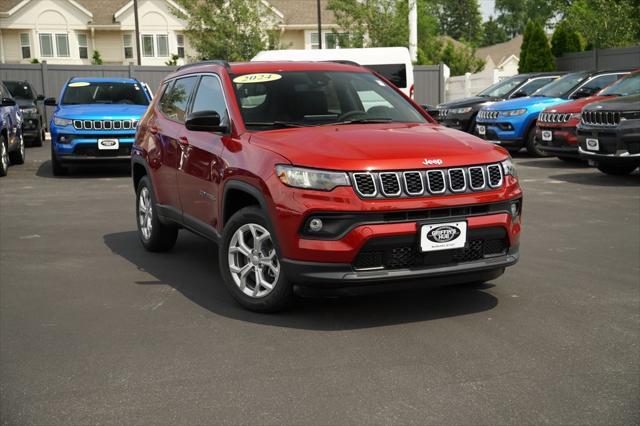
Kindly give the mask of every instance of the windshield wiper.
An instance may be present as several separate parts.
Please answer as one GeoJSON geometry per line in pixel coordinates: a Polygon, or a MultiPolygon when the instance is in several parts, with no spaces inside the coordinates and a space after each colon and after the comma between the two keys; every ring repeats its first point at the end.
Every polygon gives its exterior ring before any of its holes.
{"type": "Polygon", "coordinates": [[[356,124],[379,123],[387,123],[392,121],[392,119],[388,118],[360,118],[362,119],[357,119],[341,121],[332,123],[328,123],[328,125],[335,125],[352,124],[356,124]]]}
{"type": "Polygon", "coordinates": [[[273,121],[271,122],[246,122],[245,125],[250,126],[264,126],[288,128],[309,127],[307,125],[290,122],[282,121],[273,121]]]}

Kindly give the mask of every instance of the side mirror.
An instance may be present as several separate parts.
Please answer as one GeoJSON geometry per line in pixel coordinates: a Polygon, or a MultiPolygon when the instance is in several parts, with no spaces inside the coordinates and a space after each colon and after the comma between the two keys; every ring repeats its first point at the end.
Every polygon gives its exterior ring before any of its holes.
{"type": "Polygon", "coordinates": [[[45,100],[45,99],[44,95],[38,95],[36,98],[37,101],[41,101],[45,100]]]}
{"type": "Polygon", "coordinates": [[[57,103],[55,98],[49,97],[51,98],[48,98],[44,99],[44,105],[47,106],[57,106],[57,103]]]}
{"type": "Polygon", "coordinates": [[[14,99],[8,98],[2,98],[0,102],[0,106],[5,107],[15,106],[16,105],[16,101],[14,99]]]}
{"type": "Polygon", "coordinates": [[[592,88],[583,87],[579,89],[572,95],[572,99],[576,99],[588,97],[594,94],[598,89],[592,88]]]}
{"type": "Polygon", "coordinates": [[[519,90],[521,91],[516,91],[516,92],[512,94],[511,98],[518,98],[527,96],[527,94],[523,91],[519,90]]]}
{"type": "Polygon", "coordinates": [[[227,131],[227,127],[222,125],[220,115],[216,111],[208,110],[200,111],[189,114],[185,122],[185,126],[188,130],[208,132],[218,132],[223,133],[227,131]]]}

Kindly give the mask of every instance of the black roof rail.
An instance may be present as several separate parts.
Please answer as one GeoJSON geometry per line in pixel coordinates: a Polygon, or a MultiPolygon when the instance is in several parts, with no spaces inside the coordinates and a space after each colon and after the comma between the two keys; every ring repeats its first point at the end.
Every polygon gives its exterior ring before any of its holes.
{"type": "Polygon", "coordinates": [[[203,60],[205,61],[201,61],[193,63],[183,65],[179,67],[178,67],[176,71],[180,71],[189,68],[197,66],[210,64],[223,66],[228,72],[231,72],[231,68],[228,62],[224,60],[203,60]]]}

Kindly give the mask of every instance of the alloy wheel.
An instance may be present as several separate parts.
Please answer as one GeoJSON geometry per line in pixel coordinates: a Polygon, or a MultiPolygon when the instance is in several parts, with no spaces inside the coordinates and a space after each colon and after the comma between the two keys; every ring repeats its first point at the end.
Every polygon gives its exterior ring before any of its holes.
{"type": "Polygon", "coordinates": [[[151,236],[153,224],[152,223],[152,206],[150,194],[148,187],[143,187],[140,192],[139,196],[138,209],[138,215],[140,228],[142,235],[145,240],[149,240],[151,236]]]}
{"type": "Polygon", "coordinates": [[[274,289],[280,274],[280,266],[272,238],[268,230],[259,224],[249,223],[238,228],[230,240],[228,251],[228,266],[235,285],[246,295],[253,298],[261,298],[266,296],[274,289]]]}

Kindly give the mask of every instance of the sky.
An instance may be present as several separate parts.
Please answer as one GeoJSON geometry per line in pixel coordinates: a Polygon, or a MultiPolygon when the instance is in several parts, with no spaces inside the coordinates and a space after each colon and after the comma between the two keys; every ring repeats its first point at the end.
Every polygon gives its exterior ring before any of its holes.
{"type": "Polygon", "coordinates": [[[489,17],[494,16],[495,18],[495,10],[494,12],[495,4],[495,0],[478,0],[483,18],[486,21],[489,17]]]}

